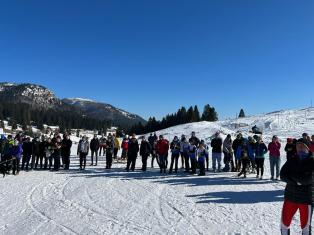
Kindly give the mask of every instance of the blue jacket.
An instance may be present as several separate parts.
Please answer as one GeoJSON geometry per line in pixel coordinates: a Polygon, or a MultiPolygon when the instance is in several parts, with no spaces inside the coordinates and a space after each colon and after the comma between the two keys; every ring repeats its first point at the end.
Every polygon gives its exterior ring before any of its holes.
{"type": "MultiPolygon", "coordinates": [[[[247,156],[248,158],[253,159],[254,159],[254,152],[251,146],[250,145],[246,145],[248,146],[245,146],[247,154],[247,156]]],[[[245,158],[246,158],[246,156],[243,156],[243,151],[244,146],[239,146],[236,153],[236,156],[238,160],[245,158]]]]}
{"type": "Polygon", "coordinates": [[[189,148],[189,155],[190,159],[196,159],[196,146],[194,145],[190,145],[189,148]]]}
{"type": "Polygon", "coordinates": [[[22,143],[21,143],[16,146],[14,146],[11,148],[10,155],[16,157],[17,159],[21,159],[21,156],[23,152],[22,143]]]}
{"type": "Polygon", "coordinates": [[[206,149],[202,150],[198,149],[200,150],[197,151],[198,161],[204,163],[206,158],[208,157],[208,151],[206,149]]]}

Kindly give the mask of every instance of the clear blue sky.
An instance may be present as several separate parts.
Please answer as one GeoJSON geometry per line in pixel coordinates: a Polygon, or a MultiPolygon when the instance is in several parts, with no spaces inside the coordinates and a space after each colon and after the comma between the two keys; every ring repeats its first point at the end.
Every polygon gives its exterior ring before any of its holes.
{"type": "Polygon", "coordinates": [[[3,0],[0,4],[0,81],[27,82],[41,84],[51,89],[60,97],[83,97],[109,103],[147,118],[151,116],[161,117],[177,110],[180,106],[199,105],[201,110],[206,102],[217,108],[220,118],[233,117],[243,107],[248,114],[260,113],[282,109],[309,106],[314,93],[314,1],[264,0],[257,1],[225,0],[141,0],[105,0],[77,0],[25,1],[3,0]]]}

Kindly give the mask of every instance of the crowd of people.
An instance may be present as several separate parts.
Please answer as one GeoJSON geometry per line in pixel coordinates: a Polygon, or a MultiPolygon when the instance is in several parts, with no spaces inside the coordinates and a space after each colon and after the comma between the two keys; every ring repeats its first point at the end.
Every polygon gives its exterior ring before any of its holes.
{"type": "MultiPolygon", "coordinates": [[[[264,175],[265,155],[269,153],[271,180],[279,180],[281,161],[281,144],[278,137],[274,136],[268,146],[264,143],[261,135],[255,135],[244,138],[240,132],[233,141],[230,134],[223,140],[218,131],[214,136],[209,143],[201,140],[192,132],[190,137],[183,135],[181,137],[175,136],[172,141],[167,140],[163,135],[158,136],[152,133],[147,139],[143,136],[138,140],[135,134],[131,136],[123,136],[122,143],[115,134],[104,135],[99,138],[96,134],[90,141],[85,135],[79,140],[77,151],[79,158],[80,165],[79,170],[86,170],[87,157],[90,153],[90,166],[97,166],[99,156],[105,156],[106,168],[110,170],[115,159],[120,163],[126,162],[126,171],[134,171],[138,155],[141,155],[142,165],[141,171],[146,171],[149,157],[151,156],[151,168],[154,168],[154,163],[156,159],[161,174],[166,174],[178,173],[180,164],[185,173],[196,174],[198,170],[198,176],[204,176],[206,171],[210,171],[209,162],[209,152],[211,147],[212,164],[211,169],[212,172],[237,172],[238,177],[245,177],[250,173],[255,173],[257,178],[263,179],[264,175]],[[122,151],[118,155],[120,148],[122,151]]],[[[20,170],[46,169],[53,171],[57,171],[61,168],[69,171],[72,142],[69,134],[61,135],[57,133],[51,138],[43,136],[41,138],[37,137],[32,140],[19,132],[14,138],[11,134],[6,137],[2,135],[0,141],[1,164],[8,166],[8,171],[12,170],[13,175],[18,174],[20,170]]],[[[297,139],[288,138],[285,148],[286,154],[286,159],[292,159],[296,154],[297,139]]],[[[314,150],[314,136],[310,137],[305,132],[302,137],[312,151],[314,150]]]]}

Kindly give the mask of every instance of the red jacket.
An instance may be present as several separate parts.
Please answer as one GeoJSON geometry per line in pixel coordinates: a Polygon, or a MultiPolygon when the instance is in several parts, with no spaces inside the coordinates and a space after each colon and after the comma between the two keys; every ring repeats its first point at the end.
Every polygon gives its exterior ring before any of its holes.
{"type": "Polygon", "coordinates": [[[167,140],[163,139],[161,140],[160,140],[157,142],[156,151],[158,155],[164,156],[168,154],[169,146],[169,144],[167,140]]]}
{"type": "Polygon", "coordinates": [[[121,146],[123,150],[128,150],[128,146],[129,142],[128,144],[129,141],[127,140],[123,140],[122,145],[123,146],[121,146]]]}
{"type": "Polygon", "coordinates": [[[280,152],[281,144],[278,142],[271,142],[270,144],[269,142],[268,148],[269,152],[269,156],[278,157],[280,157],[280,152]]]}
{"type": "Polygon", "coordinates": [[[314,142],[311,142],[310,145],[310,150],[314,155],[314,142]]]}

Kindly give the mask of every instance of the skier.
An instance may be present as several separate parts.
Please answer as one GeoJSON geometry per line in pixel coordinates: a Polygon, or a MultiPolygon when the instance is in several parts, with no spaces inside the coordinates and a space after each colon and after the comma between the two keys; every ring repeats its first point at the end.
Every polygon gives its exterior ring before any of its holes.
{"type": "Polygon", "coordinates": [[[235,171],[233,159],[232,141],[231,135],[229,134],[228,134],[223,143],[223,144],[224,162],[225,166],[223,170],[223,171],[228,172],[230,171],[230,163],[231,165],[231,171],[233,172],[235,171]]]}
{"type": "Polygon", "coordinates": [[[184,135],[183,135],[181,139],[180,146],[180,151],[182,155],[180,155],[184,157],[185,168],[185,172],[188,173],[189,173],[190,167],[189,160],[190,162],[189,157],[189,143],[184,135]]]}
{"type": "Polygon", "coordinates": [[[276,180],[279,180],[279,176],[280,172],[279,173],[281,160],[280,157],[280,151],[281,145],[277,136],[275,136],[277,135],[273,136],[272,141],[268,146],[270,163],[271,175],[271,180],[274,180],[275,167],[276,169],[276,180]]]}
{"type": "Polygon", "coordinates": [[[199,176],[205,176],[205,161],[207,157],[208,159],[208,152],[205,147],[204,142],[203,144],[202,140],[197,151],[198,163],[200,171],[199,176]]]}
{"type": "Polygon", "coordinates": [[[84,137],[80,140],[78,147],[77,155],[78,153],[80,160],[80,170],[85,170],[86,164],[86,156],[88,155],[89,151],[89,144],[88,140],[86,136],[82,136],[84,137]]]}
{"type": "Polygon", "coordinates": [[[131,140],[129,141],[128,148],[128,153],[127,166],[125,170],[128,171],[130,170],[130,166],[131,167],[131,171],[134,171],[135,169],[136,161],[139,150],[139,145],[135,134],[133,134],[131,140]]]}
{"type": "Polygon", "coordinates": [[[177,136],[176,135],[170,145],[171,153],[171,162],[169,172],[169,174],[172,174],[173,168],[174,163],[175,165],[175,172],[177,175],[178,169],[178,161],[180,154],[180,148],[181,150],[180,142],[177,136]]]}
{"type": "Polygon", "coordinates": [[[28,171],[29,164],[32,154],[33,146],[31,142],[30,143],[30,138],[28,137],[23,143],[23,152],[22,165],[21,170],[24,170],[24,166],[26,165],[26,171],[28,171]]]}
{"type": "Polygon", "coordinates": [[[114,148],[115,144],[114,142],[114,138],[111,133],[109,133],[106,143],[106,169],[111,169],[112,165],[113,157],[114,148]]]}
{"type": "Polygon", "coordinates": [[[262,139],[262,137],[259,137],[256,145],[255,152],[255,161],[257,170],[257,174],[256,178],[259,178],[259,171],[261,171],[261,174],[260,179],[263,179],[264,167],[265,154],[268,152],[267,146],[265,144],[262,139]]]}
{"type": "MultiPolygon", "coordinates": [[[[61,149],[61,153],[63,161],[64,167],[65,170],[69,170],[70,162],[71,149],[72,145],[72,141],[70,140],[70,136],[67,134],[65,134],[64,133],[63,138],[61,145],[62,145],[61,149]]],[[[97,156],[97,151],[96,154],[97,156]]]]}
{"type": "Polygon", "coordinates": [[[287,159],[287,161],[291,159],[291,158],[296,156],[296,141],[298,141],[292,138],[287,138],[287,143],[284,150],[285,150],[287,159]]]}
{"type": "Polygon", "coordinates": [[[249,144],[247,139],[243,139],[242,145],[238,147],[237,154],[237,159],[239,159],[241,161],[242,165],[242,169],[238,175],[239,178],[242,175],[244,175],[244,178],[246,178],[247,168],[250,162],[250,159],[253,154],[253,152],[249,144]]]}
{"type": "Polygon", "coordinates": [[[147,161],[149,154],[150,156],[151,151],[151,147],[150,143],[146,140],[145,136],[143,136],[142,139],[140,147],[140,154],[142,157],[142,169],[140,170],[145,171],[146,171],[147,167],[147,161]]]}
{"type": "Polygon", "coordinates": [[[240,132],[237,136],[237,138],[233,141],[232,148],[234,153],[235,161],[235,167],[237,172],[239,172],[241,168],[241,162],[237,157],[237,153],[238,147],[242,145],[243,139],[243,137],[241,133],[240,132]]]}
{"type": "Polygon", "coordinates": [[[283,181],[287,183],[285,190],[284,198],[284,202],[282,211],[281,228],[281,235],[290,235],[290,226],[293,218],[295,214],[299,209],[300,213],[300,219],[301,223],[302,235],[311,235],[311,219],[313,210],[311,206],[313,202],[312,196],[313,186],[313,176],[312,178],[314,161],[312,153],[309,150],[308,143],[302,139],[297,141],[296,148],[297,152],[296,157],[292,157],[290,160],[285,163],[280,172],[280,176],[283,181]]]}
{"type": "Polygon", "coordinates": [[[98,137],[97,139],[97,134],[95,134],[93,139],[90,142],[91,158],[91,162],[90,166],[93,166],[94,164],[94,155],[95,157],[95,166],[97,166],[98,160],[98,153],[99,147],[100,145],[98,137]]]}
{"type": "Polygon", "coordinates": [[[218,131],[217,133],[216,131],[214,139],[211,141],[212,153],[212,164],[213,172],[216,172],[216,161],[218,164],[218,172],[222,171],[221,170],[221,166],[222,152],[222,140],[218,131]]]}
{"type": "Polygon", "coordinates": [[[164,139],[163,135],[160,135],[156,147],[156,151],[159,158],[160,168],[160,173],[166,173],[167,165],[167,159],[169,147],[169,142],[165,139],[164,139]]]}

